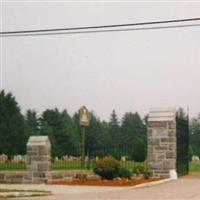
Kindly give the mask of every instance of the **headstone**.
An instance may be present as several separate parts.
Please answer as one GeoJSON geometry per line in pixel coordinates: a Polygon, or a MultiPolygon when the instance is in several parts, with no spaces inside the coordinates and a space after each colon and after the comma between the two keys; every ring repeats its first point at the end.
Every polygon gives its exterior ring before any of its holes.
{"type": "Polygon", "coordinates": [[[196,162],[199,161],[200,161],[200,158],[198,156],[194,155],[193,157],[192,155],[192,161],[196,162]]]}
{"type": "Polygon", "coordinates": [[[122,156],[121,159],[121,161],[126,161],[126,156],[122,156]]]}
{"type": "Polygon", "coordinates": [[[23,156],[21,155],[15,155],[11,161],[11,162],[18,163],[23,162],[23,156]]]}
{"type": "Polygon", "coordinates": [[[25,182],[38,183],[44,183],[48,181],[50,168],[51,166],[51,145],[48,136],[30,136],[30,137],[27,144],[27,169],[28,171],[27,176],[25,180],[25,182]]]}
{"type": "Polygon", "coordinates": [[[0,157],[0,163],[6,163],[8,160],[8,156],[5,154],[1,154],[0,157]]]}
{"type": "Polygon", "coordinates": [[[60,158],[56,157],[54,158],[54,162],[56,162],[60,160],[58,159],[60,158]]]}

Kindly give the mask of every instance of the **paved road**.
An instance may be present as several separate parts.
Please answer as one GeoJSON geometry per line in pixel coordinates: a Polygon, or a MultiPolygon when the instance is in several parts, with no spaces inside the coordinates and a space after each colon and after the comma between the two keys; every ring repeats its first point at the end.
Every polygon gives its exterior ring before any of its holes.
{"type": "MultiPolygon", "coordinates": [[[[123,188],[103,187],[76,186],[46,186],[37,186],[41,189],[45,189],[43,188],[50,189],[54,195],[46,197],[24,198],[20,198],[20,200],[61,200],[137,200],[135,199],[142,200],[200,200],[200,174],[198,175],[192,175],[185,177],[180,178],[179,180],[166,183],[160,185],[142,188],[137,188],[127,187],[123,188]]],[[[29,187],[33,187],[28,185],[27,185],[29,187]]]]}

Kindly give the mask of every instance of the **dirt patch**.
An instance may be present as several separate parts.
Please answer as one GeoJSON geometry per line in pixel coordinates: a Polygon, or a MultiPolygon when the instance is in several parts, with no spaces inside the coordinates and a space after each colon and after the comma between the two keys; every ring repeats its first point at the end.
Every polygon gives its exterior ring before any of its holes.
{"type": "Polygon", "coordinates": [[[63,181],[58,182],[54,183],[49,183],[52,185],[75,185],[92,186],[133,186],[138,185],[143,183],[147,183],[155,181],[162,180],[157,178],[152,179],[148,179],[140,178],[139,179],[135,179],[127,180],[129,179],[124,179],[118,180],[120,179],[112,180],[81,180],[63,181]]]}

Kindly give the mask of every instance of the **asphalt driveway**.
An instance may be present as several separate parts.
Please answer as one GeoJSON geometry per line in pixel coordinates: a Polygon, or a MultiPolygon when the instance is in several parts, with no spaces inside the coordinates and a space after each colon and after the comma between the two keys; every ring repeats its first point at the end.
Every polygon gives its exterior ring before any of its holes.
{"type": "MultiPolygon", "coordinates": [[[[23,186],[23,189],[31,189],[39,187],[41,189],[51,190],[54,195],[46,197],[41,197],[19,198],[17,199],[26,200],[37,200],[83,200],[131,200],[135,199],[142,200],[200,200],[200,174],[194,174],[187,176],[183,177],[176,181],[173,181],[154,186],[141,188],[125,187],[102,187],[80,186],[38,186],[28,185],[24,188],[26,186],[23,186]]],[[[22,187],[22,185],[14,186],[16,185],[6,185],[10,188],[16,188],[18,189],[22,187]]]]}

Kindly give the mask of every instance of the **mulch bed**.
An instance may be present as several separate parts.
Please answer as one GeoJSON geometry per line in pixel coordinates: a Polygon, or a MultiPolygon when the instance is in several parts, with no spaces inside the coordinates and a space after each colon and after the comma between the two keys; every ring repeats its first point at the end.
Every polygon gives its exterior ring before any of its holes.
{"type": "Polygon", "coordinates": [[[154,178],[149,179],[139,178],[140,179],[135,178],[130,180],[126,179],[105,180],[99,180],[101,179],[95,180],[78,180],[66,181],[62,181],[54,183],[49,183],[52,185],[72,185],[93,186],[134,186],[139,184],[151,182],[160,180],[162,179],[154,178]]]}

